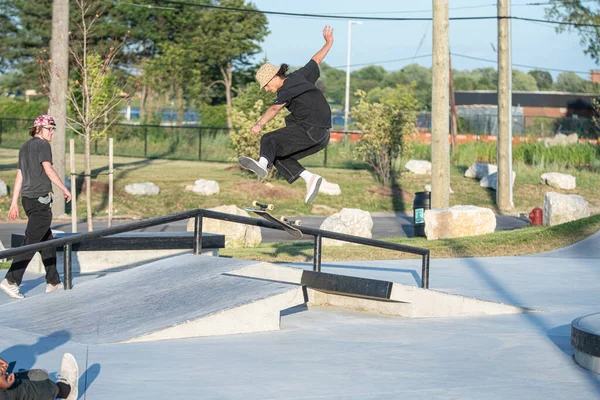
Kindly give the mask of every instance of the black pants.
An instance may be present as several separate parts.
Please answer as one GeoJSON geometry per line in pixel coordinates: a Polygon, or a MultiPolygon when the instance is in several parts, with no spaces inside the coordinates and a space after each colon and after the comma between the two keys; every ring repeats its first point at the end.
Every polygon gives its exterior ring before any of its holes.
{"type": "Polygon", "coordinates": [[[59,388],[57,384],[50,379],[49,375],[45,371],[32,369],[28,371],[15,373],[15,383],[8,389],[4,390],[0,390],[0,400],[55,400],[59,394],[59,388]]]}
{"type": "Polygon", "coordinates": [[[316,153],[326,147],[329,141],[329,129],[316,127],[304,127],[297,125],[290,125],[268,133],[262,136],[260,148],[260,156],[264,157],[277,168],[278,172],[290,183],[293,183],[305,169],[298,161],[301,159],[316,153]]]}
{"type": "MultiPolygon", "coordinates": [[[[26,197],[22,197],[22,204],[28,218],[27,226],[25,232],[24,245],[33,244],[53,239],[52,233],[50,228],[52,220],[52,214],[50,204],[42,204],[36,199],[26,197]]],[[[26,253],[15,256],[13,260],[10,268],[5,277],[10,283],[20,285],[27,266],[33,257],[35,253],[26,253]]],[[[46,282],[52,284],[60,284],[60,279],[56,267],[56,248],[47,248],[41,251],[42,258],[46,271],[46,282]]]]}

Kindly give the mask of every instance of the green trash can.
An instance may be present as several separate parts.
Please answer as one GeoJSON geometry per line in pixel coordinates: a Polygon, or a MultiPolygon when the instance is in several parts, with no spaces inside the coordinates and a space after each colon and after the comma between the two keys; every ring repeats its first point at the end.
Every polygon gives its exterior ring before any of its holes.
{"type": "Polygon", "coordinates": [[[427,191],[423,192],[419,192],[415,193],[415,197],[413,203],[414,233],[414,237],[425,237],[425,223],[424,216],[425,210],[431,209],[431,201],[430,199],[431,193],[427,191]]]}

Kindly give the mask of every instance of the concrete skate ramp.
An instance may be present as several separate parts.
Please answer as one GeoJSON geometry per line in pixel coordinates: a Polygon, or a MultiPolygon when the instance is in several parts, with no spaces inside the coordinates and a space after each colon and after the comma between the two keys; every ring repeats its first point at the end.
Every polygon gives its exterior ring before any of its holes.
{"type": "Polygon", "coordinates": [[[230,275],[231,271],[256,264],[256,262],[203,256],[182,255],[102,277],[76,285],[71,291],[60,290],[52,293],[39,295],[6,304],[0,307],[0,325],[45,336],[60,330],[68,330],[73,341],[88,344],[157,340],[273,330],[279,329],[280,311],[304,303],[304,297],[301,285],[230,275]]]}
{"type": "Polygon", "coordinates": [[[536,254],[530,256],[539,257],[571,258],[596,259],[600,258],[600,232],[596,232],[596,233],[585,239],[572,245],[559,249],[548,252],[536,254]]]}

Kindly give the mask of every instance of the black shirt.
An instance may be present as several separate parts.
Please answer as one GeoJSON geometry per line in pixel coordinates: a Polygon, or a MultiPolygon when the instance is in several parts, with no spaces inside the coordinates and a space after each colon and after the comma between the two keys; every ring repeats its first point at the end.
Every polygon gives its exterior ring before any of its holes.
{"type": "Polygon", "coordinates": [[[290,113],[285,119],[287,125],[299,125],[311,127],[331,128],[331,110],[323,94],[315,84],[320,75],[318,64],[312,58],[305,66],[290,74],[284,81],[282,86],[277,92],[277,97],[274,104],[284,104],[290,113]]]}
{"type": "Polygon", "coordinates": [[[50,143],[38,137],[34,137],[26,142],[19,150],[18,169],[22,172],[23,179],[21,195],[24,197],[37,198],[41,196],[45,196],[52,191],[52,187],[51,183],[41,163],[45,161],[52,163],[52,155],[50,143]]]}

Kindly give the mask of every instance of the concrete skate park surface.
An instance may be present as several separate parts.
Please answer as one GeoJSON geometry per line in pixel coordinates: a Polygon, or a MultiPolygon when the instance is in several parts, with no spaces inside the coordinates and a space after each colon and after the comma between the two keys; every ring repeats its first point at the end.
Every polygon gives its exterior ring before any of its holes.
{"type": "MultiPolygon", "coordinates": [[[[81,343],[94,338],[91,326],[87,330],[69,325],[82,314],[98,312],[79,304],[92,296],[114,297],[126,302],[126,294],[86,289],[108,287],[101,282],[142,268],[102,275],[75,276],[73,291],[44,294],[44,277],[27,273],[22,288],[28,298],[16,301],[0,295],[0,356],[8,361],[17,361],[16,369],[42,368],[54,373],[59,370],[60,356],[66,351],[73,353],[80,364],[80,399],[137,399],[182,398],[220,399],[486,399],[600,399],[600,376],[582,368],[574,362],[570,338],[571,321],[581,316],[597,313],[600,296],[598,288],[600,232],[591,237],[568,248],[533,256],[431,260],[430,287],[438,291],[537,310],[533,312],[498,315],[426,318],[404,318],[327,306],[321,307],[300,305],[281,311],[281,330],[265,332],[135,343],[101,344],[81,343]],[[37,333],[35,321],[20,320],[49,319],[60,314],[52,329],[37,333]],[[38,312],[20,316],[16,306],[27,302],[35,303],[38,312]],[[72,315],[55,312],[55,297],[73,308],[72,315]],[[78,296],[77,291],[87,293],[84,299],[68,301],[66,296],[78,296]]],[[[391,281],[415,287],[420,284],[420,260],[331,263],[323,265],[323,272],[391,281]]],[[[173,265],[171,273],[157,274],[145,288],[149,298],[178,296],[202,308],[209,299],[196,302],[192,297],[202,298],[202,292],[186,293],[190,283],[175,271],[180,265],[173,265]]],[[[154,320],[153,307],[135,307],[140,319],[154,320]]],[[[184,274],[196,276],[192,265],[183,266],[184,274]]],[[[134,283],[114,291],[137,291],[134,283]]],[[[275,287],[268,290],[284,290],[281,282],[271,282],[275,287]]],[[[311,269],[309,264],[292,264],[296,269],[311,269]]],[[[224,264],[222,273],[229,276],[232,266],[224,264]]],[[[241,269],[250,267],[252,263],[239,261],[241,269]]]]}

